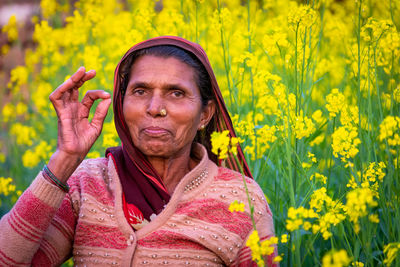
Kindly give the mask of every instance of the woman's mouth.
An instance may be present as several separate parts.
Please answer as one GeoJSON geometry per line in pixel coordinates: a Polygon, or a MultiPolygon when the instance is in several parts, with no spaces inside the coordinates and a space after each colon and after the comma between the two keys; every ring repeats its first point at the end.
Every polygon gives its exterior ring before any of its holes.
{"type": "Polygon", "coordinates": [[[151,127],[144,128],[143,132],[147,135],[153,137],[158,137],[163,135],[168,134],[168,130],[164,129],[165,128],[151,126],[151,127]]]}

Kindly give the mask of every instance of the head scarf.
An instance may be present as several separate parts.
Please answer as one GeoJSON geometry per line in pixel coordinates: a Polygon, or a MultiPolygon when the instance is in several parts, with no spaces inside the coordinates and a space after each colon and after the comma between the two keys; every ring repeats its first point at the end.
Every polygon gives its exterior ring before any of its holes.
{"type": "MultiPolygon", "coordinates": [[[[122,147],[107,148],[106,156],[112,156],[119,176],[125,197],[127,202],[131,203],[141,210],[147,220],[153,213],[158,214],[169,200],[170,196],[161,179],[145,156],[136,148],[131,140],[130,134],[123,115],[123,89],[123,80],[120,74],[120,68],[125,59],[134,52],[138,50],[161,45],[171,45],[182,49],[194,55],[204,66],[210,78],[216,106],[216,112],[214,115],[218,132],[228,130],[231,137],[236,137],[231,120],[213,71],[206,54],[200,45],[189,41],[179,37],[171,36],[163,36],[150,39],[137,44],[128,50],[119,63],[116,68],[114,76],[114,91],[113,98],[114,120],[117,132],[121,140],[122,147]]],[[[240,146],[238,146],[237,156],[246,176],[252,177],[240,146]]],[[[240,167],[231,153],[225,161],[227,167],[233,170],[240,171],[240,167]]],[[[216,165],[221,165],[221,162],[216,160],[216,165]]],[[[208,147],[208,154],[213,155],[208,147]]]]}

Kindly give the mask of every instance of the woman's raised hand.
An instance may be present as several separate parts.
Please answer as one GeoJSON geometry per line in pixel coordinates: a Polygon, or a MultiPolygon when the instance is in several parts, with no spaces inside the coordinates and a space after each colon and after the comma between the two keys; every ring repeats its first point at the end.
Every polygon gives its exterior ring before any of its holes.
{"type": "Polygon", "coordinates": [[[49,97],[56,111],[58,118],[58,132],[57,149],[49,161],[48,168],[62,181],[66,181],[80,163],[85,157],[101,132],[104,120],[111,102],[111,97],[109,93],[101,90],[93,90],[86,93],[81,102],[79,102],[79,88],[87,81],[93,78],[96,74],[94,70],[86,72],[84,67],[80,67],[71,77],[57,88],[49,97]],[[96,99],[103,99],[98,105],[92,120],[88,120],[91,107],[96,99]]]}

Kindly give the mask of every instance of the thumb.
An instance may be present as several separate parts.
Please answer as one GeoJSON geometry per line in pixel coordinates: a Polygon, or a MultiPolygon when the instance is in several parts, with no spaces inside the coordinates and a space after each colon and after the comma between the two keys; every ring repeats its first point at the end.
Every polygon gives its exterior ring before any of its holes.
{"type": "Polygon", "coordinates": [[[103,125],[103,123],[107,114],[109,107],[111,103],[111,98],[106,98],[108,99],[103,99],[98,105],[95,111],[95,113],[92,120],[90,124],[95,128],[99,130],[99,134],[100,133],[103,125]]]}

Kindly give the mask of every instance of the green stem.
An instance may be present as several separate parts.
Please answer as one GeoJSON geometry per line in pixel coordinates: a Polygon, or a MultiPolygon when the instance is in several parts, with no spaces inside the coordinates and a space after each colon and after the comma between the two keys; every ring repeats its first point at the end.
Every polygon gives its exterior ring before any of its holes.
{"type": "MultiPolygon", "coordinates": [[[[219,19],[221,24],[220,32],[221,44],[223,50],[224,64],[227,81],[228,89],[230,93],[231,91],[231,85],[230,81],[229,68],[227,60],[225,45],[224,35],[223,28],[223,22],[221,18],[221,13],[220,2],[221,1],[217,0],[217,7],[219,15],[219,19]]],[[[230,95],[231,106],[233,106],[234,103],[232,94],[228,94],[230,95]]]]}

